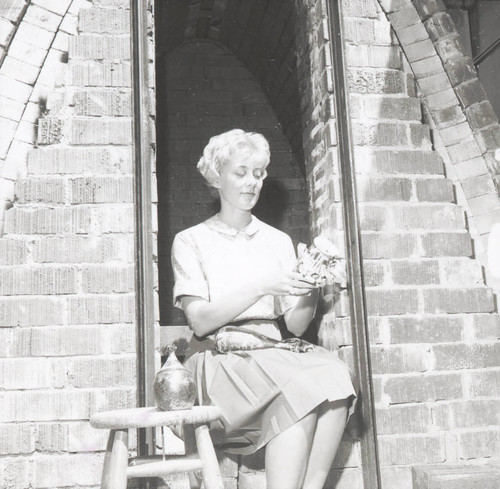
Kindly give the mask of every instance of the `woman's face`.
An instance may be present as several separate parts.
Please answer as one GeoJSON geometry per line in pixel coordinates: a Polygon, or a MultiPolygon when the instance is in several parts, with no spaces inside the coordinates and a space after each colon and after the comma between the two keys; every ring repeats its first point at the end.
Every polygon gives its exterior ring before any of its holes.
{"type": "Polygon", "coordinates": [[[251,161],[247,154],[237,154],[228,162],[224,166],[220,173],[220,180],[215,184],[219,191],[221,199],[221,205],[229,205],[235,209],[250,211],[257,203],[266,173],[265,167],[260,163],[251,161]]]}

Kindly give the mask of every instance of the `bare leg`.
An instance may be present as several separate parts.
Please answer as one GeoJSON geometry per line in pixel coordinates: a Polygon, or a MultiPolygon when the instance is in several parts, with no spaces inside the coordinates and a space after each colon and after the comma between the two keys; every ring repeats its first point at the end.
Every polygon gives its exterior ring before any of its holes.
{"type": "Polygon", "coordinates": [[[309,457],[304,482],[303,489],[322,489],[325,482],[334,459],[345,428],[347,416],[347,408],[348,404],[347,400],[341,400],[330,403],[326,402],[320,405],[317,410],[317,424],[309,457]]]}
{"type": "Polygon", "coordinates": [[[265,459],[267,489],[299,489],[302,485],[306,470],[306,465],[309,455],[316,425],[317,416],[315,410],[284,431],[280,433],[267,444],[265,459]]]}

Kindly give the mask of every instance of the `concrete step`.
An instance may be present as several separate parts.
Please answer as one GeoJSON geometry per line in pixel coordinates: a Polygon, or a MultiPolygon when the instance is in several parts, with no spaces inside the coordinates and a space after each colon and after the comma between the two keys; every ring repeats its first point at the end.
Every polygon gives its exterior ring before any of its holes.
{"type": "Polygon", "coordinates": [[[453,202],[455,198],[453,185],[452,181],[444,178],[416,178],[387,176],[383,177],[371,177],[364,175],[359,175],[357,179],[357,194],[359,202],[398,201],[445,202],[453,202]]]}
{"type": "Polygon", "coordinates": [[[47,101],[47,108],[50,115],[60,115],[93,116],[130,117],[132,114],[132,100],[131,89],[125,88],[91,88],[81,89],[73,87],[64,87],[50,92],[47,101]]]}
{"type": "Polygon", "coordinates": [[[93,7],[95,8],[81,9],[78,16],[78,29],[80,33],[118,34],[130,34],[130,14],[129,10],[119,8],[93,7]]]}
{"type": "Polygon", "coordinates": [[[417,466],[412,468],[413,489],[500,489],[500,468],[491,466],[459,465],[431,465],[429,466],[417,466]]]}
{"type": "Polygon", "coordinates": [[[399,149],[380,149],[365,147],[355,148],[355,164],[357,173],[377,174],[381,175],[385,174],[420,175],[444,175],[444,166],[441,157],[437,152],[429,150],[414,150],[409,148],[399,149]]]}

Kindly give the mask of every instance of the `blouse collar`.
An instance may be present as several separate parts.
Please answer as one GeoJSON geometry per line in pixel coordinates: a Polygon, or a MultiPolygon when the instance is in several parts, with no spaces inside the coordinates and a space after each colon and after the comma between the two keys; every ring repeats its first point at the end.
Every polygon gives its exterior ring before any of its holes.
{"type": "Polygon", "coordinates": [[[217,214],[207,220],[206,223],[208,227],[223,234],[231,236],[236,236],[240,233],[244,234],[250,237],[256,234],[260,228],[260,222],[255,216],[251,215],[251,221],[246,228],[240,230],[229,225],[220,220],[219,215],[217,214]]]}

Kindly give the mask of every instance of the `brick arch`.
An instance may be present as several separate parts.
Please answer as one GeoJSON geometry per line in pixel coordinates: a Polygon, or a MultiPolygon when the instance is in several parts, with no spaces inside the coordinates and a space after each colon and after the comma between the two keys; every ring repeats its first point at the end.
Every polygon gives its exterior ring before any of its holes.
{"type": "Polygon", "coordinates": [[[259,82],[265,94],[270,102],[295,154],[300,169],[304,172],[301,130],[301,101],[297,71],[295,39],[296,35],[297,9],[294,0],[274,0],[264,3],[257,0],[213,0],[205,2],[189,2],[174,0],[170,0],[157,3],[156,14],[157,58],[158,64],[163,64],[167,53],[183,42],[197,40],[209,40],[219,42],[229,49],[248,69],[259,82]]]}
{"type": "Polygon", "coordinates": [[[500,125],[492,107],[481,85],[472,60],[460,43],[460,34],[443,1],[437,0],[432,2],[404,0],[396,2],[389,0],[377,0],[389,20],[413,72],[428,121],[433,130],[435,146],[443,158],[449,178],[453,179],[457,193],[457,201],[466,211],[471,232],[475,240],[476,255],[487,269],[487,257],[488,239],[493,225],[500,221],[500,162],[495,159],[495,152],[500,146],[500,125]]]}
{"type": "Polygon", "coordinates": [[[160,315],[162,324],[185,324],[183,314],[171,307],[171,295],[173,280],[170,263],[170,248],[174,235],[181,230],[198,223],[218,211],[218,201],[196,169],[196,164],[209,138],[217,134],[236,127],[265,134],[271,145],[271,164],[255,214],[264,221],[286,231],[296,243],[309,241],[308,203],[305,182],[295,162],[293,151],[259,82],[228,48],[213,40],[196,40],[181,44],[169,52],[159,73],[157,91],[159,98],[157,131],[158,159],[157,165],[159,216],[160,315]]]}

